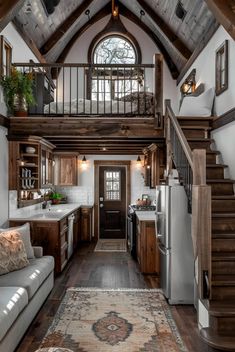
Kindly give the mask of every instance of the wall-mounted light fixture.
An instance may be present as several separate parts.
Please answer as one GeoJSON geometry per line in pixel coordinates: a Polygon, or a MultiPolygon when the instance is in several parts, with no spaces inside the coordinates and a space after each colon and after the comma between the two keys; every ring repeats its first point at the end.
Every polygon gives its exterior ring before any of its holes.
{"type": "Polygon", "coordinates": [[[87,161],[85,155],[84,155],[82,160],[82,164],[85,165],[86,165],[87,161]]]}
{"type": "Polygon", "coordinates": [[[137,169],[138,167],[139,169],[142,165],[142,163],[140,155],[138,155],[136,162],[137,169]]]}
{"type": "Polygon", "coordinates": [[[195,77],[196,73],[196,69],[193,69],[187,77],[181,86],[180,89],[181,92],[183,96],[188,95],[194,93],[196,88],[196,82],[195,77]]]}

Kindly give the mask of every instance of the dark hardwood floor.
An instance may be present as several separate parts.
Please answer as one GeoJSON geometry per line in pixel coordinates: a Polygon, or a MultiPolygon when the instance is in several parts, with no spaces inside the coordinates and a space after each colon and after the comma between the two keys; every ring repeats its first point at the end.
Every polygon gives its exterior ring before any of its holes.
{"type": "MultiPolygon", "coordinates": [[[[83,245],[73,256],[61,275],[56,278],[54,287],[51,293],[31,325],[21,343],[18,347],[17,352],[33,352],[38,348],[52,321],[67,288],[73,286],[112,288],[155,288],[159,287],[159,282],[158,277],[147,275],[142,275],[139,271],[137,263],[133,260],[128,253],[109,253],[93,252],[94,244],[83,245]]],[[[206,352],[211,351],[200,339],[196,323],[196,310],[191,306],[172,306],[172,313],[182,337],[187,347],[189,352],[206,352]]]]}

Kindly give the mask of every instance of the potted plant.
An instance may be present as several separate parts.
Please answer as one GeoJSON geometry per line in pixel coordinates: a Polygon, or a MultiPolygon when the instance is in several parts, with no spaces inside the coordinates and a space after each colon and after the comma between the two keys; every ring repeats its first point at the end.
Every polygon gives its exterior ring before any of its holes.
{"type": "Polygon", "coordinates": [[[8,114],[18,116],[27,116],[27,112],[28,106],[35,104],[35,99],[33,93],[33,86],[34,82],[33,77],[33,73],[31,72],[28,73],[20,71],[15,68],[13,68],[10,75],[1,77],[0,84],[3,89],[4,99],[8,110],[8,114]]]}

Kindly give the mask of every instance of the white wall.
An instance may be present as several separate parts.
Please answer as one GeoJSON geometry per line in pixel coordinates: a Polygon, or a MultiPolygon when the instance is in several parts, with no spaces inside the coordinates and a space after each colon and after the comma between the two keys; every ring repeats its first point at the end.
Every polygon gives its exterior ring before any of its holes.
{"type": "Polygon", "coordinates": [[[235,92],[235,64],[234,66],[235,58],[235,42],[225,30],[221,25],[214,35],[210,40],[207,45],[184,76],[179,85],[177,90],[178,94],[178,102],[180,99],[180,87],[184,80],[194,67],[196,70],[196,81],[197,85],[201,83],[205,83],[205,90],[211,87],[215,87],[215,53],[218,48],[226,39],[230,42],[228,44],[229,48],[228,63],[229,68],[228,75],[229,76],[228,89],[221,94],[217,97],[215,97],[215,101],[214,112],[218,116],[233,108],[235,104],[234,100],[235,92]]]}
{"type": "Polygon", "coordinates": [[[5,224],[8,218],[8,142],[6,137],[7,131],[8,130],[0,126],[0,227],[5,224]]]}
{"type": "Polygon", "coordinates": [[[81,162],[82,156],[78,165],[78,182],[79,186],[75,187],[56,187],[57,191],[68,196],[68,202],[77,202],[83,204],[94,204],[94,160],[131,160],[131,203],[136,203],[137,198],[141,198],[142,194],[149,194],[151,201],[155,200],[155,190],[144,186],[144,179],[141,173],[144,169],[138,167],[136,162],[137,156],[119,155],[121,156],[113,155],[106,156],[104,155],[86,155],[87,163],[86,169],[83,169],[81,162]]]}
{"type": "MultiPolygon", "coordinates": [[[[106,17],[97,22],[86,31],[75,43],[69,52],[66,58],[65,63],[88,63],[88,51],[90,44],[93,39],[98,33],[104,29],[110,18],[110,16],[106,16],[106,17]]],[[[127,19],[121,15],[121,19],[127,30],[135,37],[139,44],[142,54],[142,64],[149,64],[153,63],[153,55],[160,52],[153,41],[152,41],[142,29],[127,19]]],[[[163,71],[164,84],[163,82],[164,90],[163,99],[171,99],[174,108],[176,101],[176,81],[172,79],[171,75],[167,66],[164,61],[164,73],[163,71]]],[[[149,70],[149,82],[146,84],[149,86],[149,90],[152,91],[152,74],[149,70]]],[[[83,84],[81,79],[79,88],[79,92],[83,92],[83,84]]],[[[76,72],[74,70],[72,76],[74,79],[74,86],[76,86],[75,79],[76,72]]],[[[68,71],[66,75],[69,75],[68,71]]],[[[61,92],[58,94],[61,95],[61,92]]]]}

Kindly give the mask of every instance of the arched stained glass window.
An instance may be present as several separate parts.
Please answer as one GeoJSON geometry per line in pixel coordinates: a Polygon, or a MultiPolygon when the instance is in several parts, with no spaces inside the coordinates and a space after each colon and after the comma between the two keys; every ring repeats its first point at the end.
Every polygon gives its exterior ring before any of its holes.
{"type": "Polygon", "coordinates": [[[139,90],[140,88],[140,79],[141,73],[139,70],[137,76],[136,69],[134,66],[138,61],[136,50],[133,44],[123,36],[115,35],[104,37],[94,48],[92,60],[94,64],[103,65],[107,65],[106,67],[99,67],[94,69],[92,73],[92,100],[107,101],[120,99],[129,94],[139,90]],[[126,65],[125,68],[118,66],[120,65],[126,65]],[[115,65],[114,67],[108,67],[108,65],[115,65]]]}

